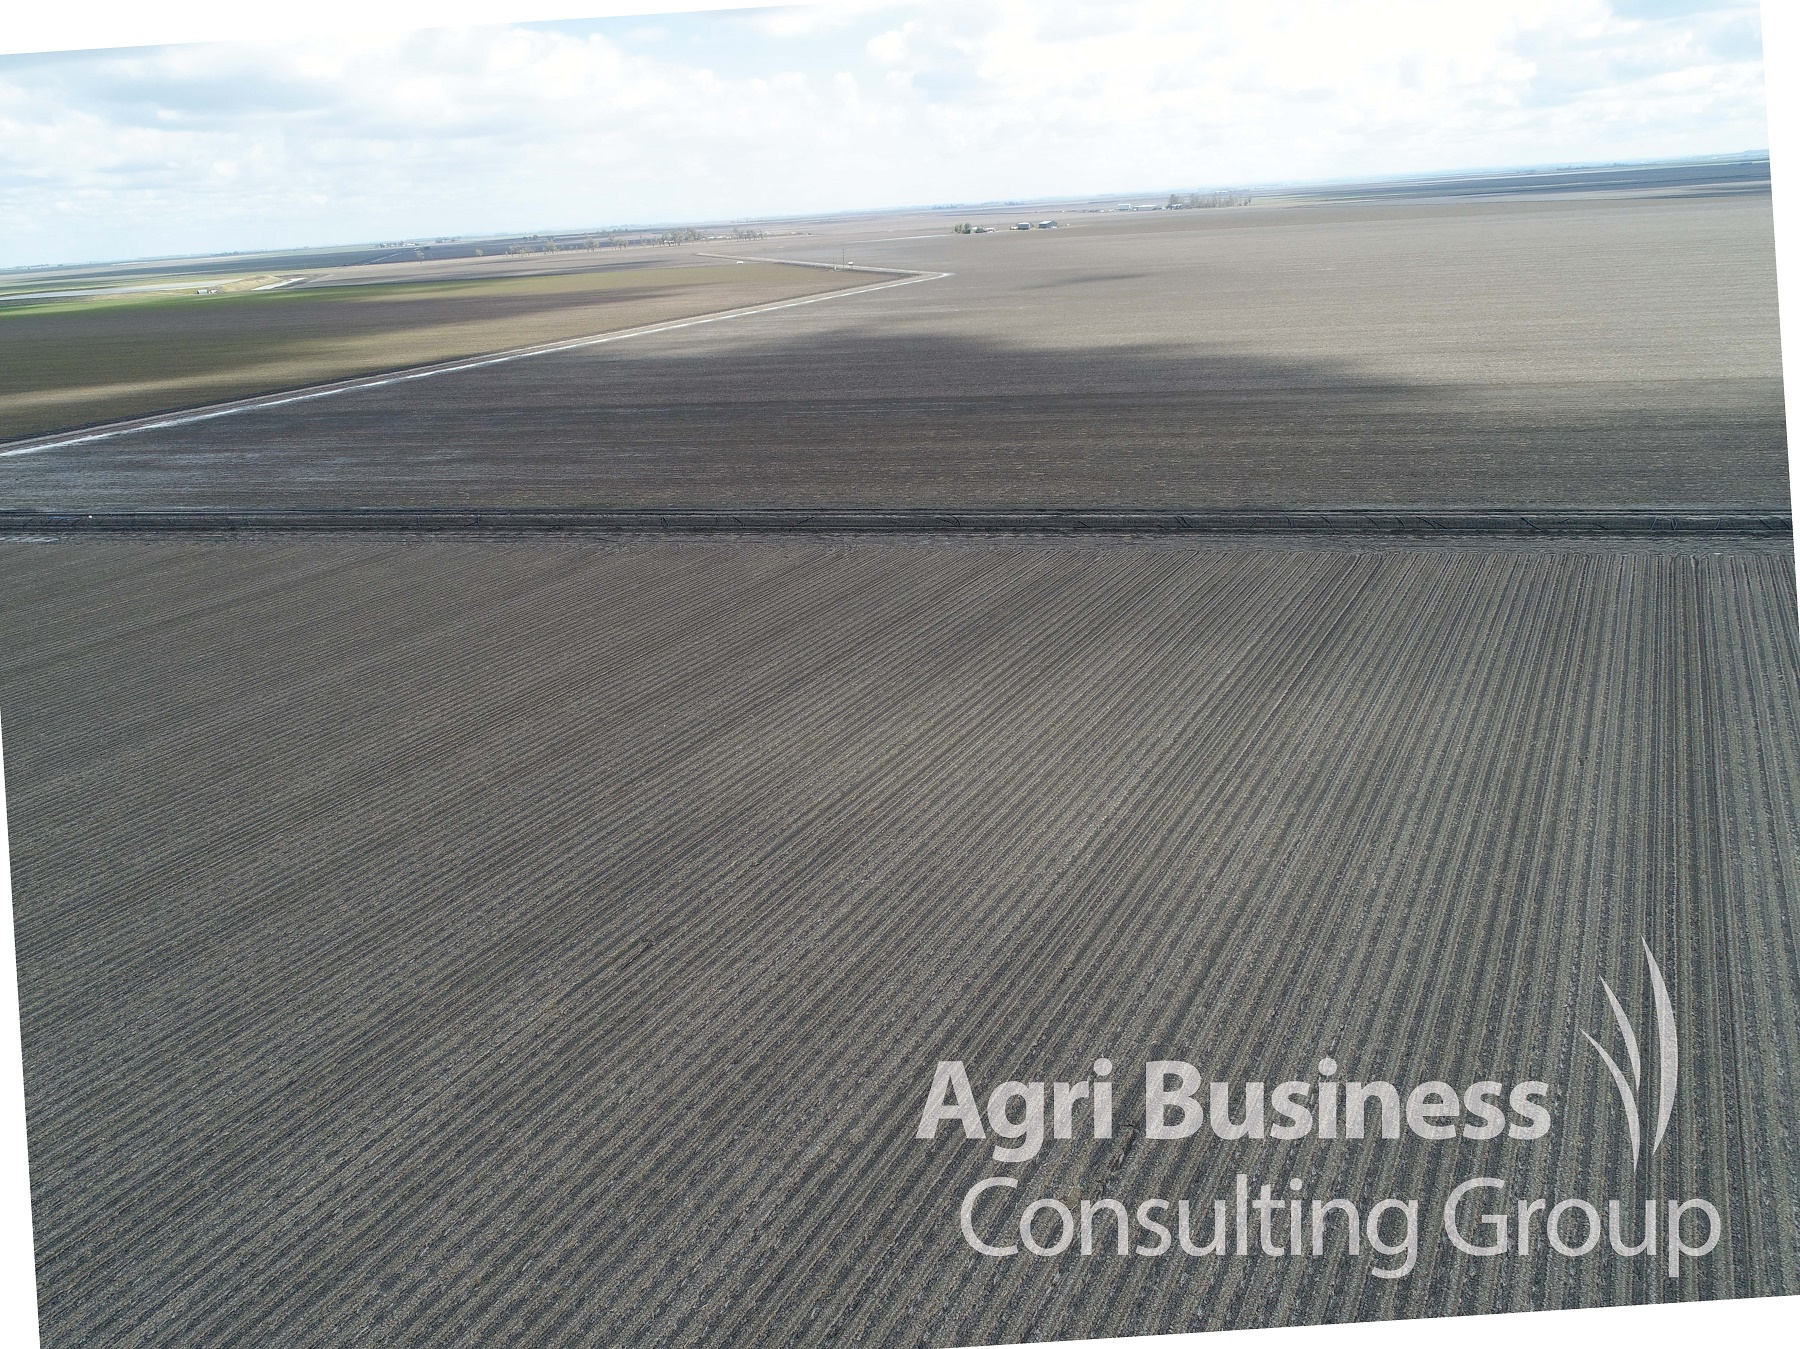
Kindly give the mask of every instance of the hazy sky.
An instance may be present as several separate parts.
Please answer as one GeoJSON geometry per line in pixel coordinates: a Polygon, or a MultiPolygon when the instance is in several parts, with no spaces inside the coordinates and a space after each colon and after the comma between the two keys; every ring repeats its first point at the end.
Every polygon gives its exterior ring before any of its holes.
{"type": "Polygon", "coordinates": [[[1496,0],[1479,3],[1221,3],[842,0],[823,6],[423,32],[401,37],[306,37],[281,45],[215,44],[0,58],[0,265],[1038,196],[1170,189],[1743,151],[1767,147],[1758,6],[1678,0],[1496,0]]]}

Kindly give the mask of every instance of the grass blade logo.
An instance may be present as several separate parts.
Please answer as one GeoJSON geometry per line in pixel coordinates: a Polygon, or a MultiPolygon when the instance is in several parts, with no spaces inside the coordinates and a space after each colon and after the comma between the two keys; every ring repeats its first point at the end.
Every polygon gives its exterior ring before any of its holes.
{"type": "MultiPolygon", "coordinates": [[[[1191,1257],[1311,1257],[1367,1255],[1371,1278],[1404,1279],[1419,1265],[1422,1205],[1441,1211],[1444,1237],[1460,1256],[1542,1258],[1544,1250],[1573,1261],[1606,1249],[1622,1260],[1664,1258],[1669,1279],[1681,1278],[1684,1262],[1711,1254],[1724,1232],[1724,1218],[1709,1199],[1545,1193],[1510,1195],[1506,1176],[1463,1174],[1445,1194],[1310,1198],[1299,1175],[1261,1179],[1237,1169],[1234,1189],[1208,1197],[1087,1197],[1056,1190],[1057,1171],[1040,1169],[1040,1159],[1067,1140],[1114,1140],[1114,1061],[1103,1055],[1069,1081],[1029,1071],[993,1086],[984,1109],[965,1060],[938,1060],[913,1137],[934,1144],[943,1133],[978,1146],[969,1157],[970,1170],[988,1170],[983,1160],[1025,1170],[973,1179],[955,1215],[963,1240],[977,1255],[989,1258],[1191,1257]]],[[[1407,1082],[1369,1081],[1333,1053],[1317,1060],[1317,1075],[1274,1083],[1266,1071],[1253,1081],[1209,1080],[1199,1064],[1160,1058],[1143,1062],[1143,1117],[1123,1137],[1123,1145],[1208,1147],[1252,1157],[1265,1141],[1319,1138],[1327,1149],[1357,1147],[1372,1139],[1539,1140],[1552,1134],[1551,1082],[1485,1080],[1458,1087],[1456,1078],[1407,1082]]],[[[1634,1178],[1619,1177],[1627,1191],[1644,1188],[1644,1154],[1656,1155],[1668,1131],[1678,1087],[1679,1049],[1673,1003],[1662,971],[1646,941],[1643,946],[1654,1013],[1654,1044],[1645,1045],[1611,985],[1600,979],[1621,1037],[1612,1051],[1583,1031],[1616,1085],[1630,1140],[1634,1178]],[[1647,1077],[1656,1072],[1654,1100],[1647,1077]]]]}
{"type": "MultiPolygon", "coordinates": [[[[1657,1109],[1650,1151],[1653,1156],[1663,1140],[1672,1114],[1678,1078],[1678,1041],[1672,1004],[1662,972],[1645,940],[1644,948],[1655,1005],[1658,1056],[1657,1073],[1657,1109]]],[[[1624,1108],[1635,1169],[1641,1154],[1640,1094],[1644,1086],[1638,1036],[1612,988],[1602,978],[1601,983],[1609,1001],[1623,1040],[1626,1058],[1630,1071],[1629,1080],[1613,1056],[1590,1034],[1582,1032],[1609,1070],[1624,1108]]]]}

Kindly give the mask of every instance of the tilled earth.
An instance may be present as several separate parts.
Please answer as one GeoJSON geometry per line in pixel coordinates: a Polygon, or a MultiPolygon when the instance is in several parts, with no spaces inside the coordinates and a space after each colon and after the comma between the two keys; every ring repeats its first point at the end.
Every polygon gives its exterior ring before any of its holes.
{"type": "Polygon", "coordinates": [[[8,544],[0,657],[43,1328],[47,1345],[961,1343],[1800,1291],[1798,1143],[1800,712],[1792,555],[1770,544],[1356,548],[1300,543],[679,540],[514,543],[266,540],[8,544]],[[958,1235],[958,1205],[979,1178],[1020,1180],[978,1213],[990,1240],[1028,1198],[1229,1199],[1237,1177],[1314,1197],[1420,1199],[1416,1268],[1332,1244],[1321,1258],[1111,1254],[989,1257],[958,1235]],[[1213,1081],[1313,1080],[1327,1054],[1356,1080],[1545,1082],[1552,1127],[1542,1139],[1145,1139],[1143,1062],[1185,1058],[1213,1081]],[[1722,1217],[1718,1247],[1667,1277],[1663,1254],[1458,1254],[1438,1221],[1449,1188],[1473,1175],[1503,1179],[1512,1199],[1621,1199],[1633,1235],[1642,1202],[1707,1198],[1722,1217]],[[999,1081],[1089,1080],[1101,1055],[1117,1064],[1116,1136],[1049,1141],[1033,1161],[1004,1164],[952,1126],[928,1143],[913,1135],[938,1060],[963,1060],[981,1098],[999,1081]],[[1655,1035],[1645,944],[1667,976],[1681,1051],[1669,1136],[1648,1153],[1655,1035]],[[1582,1032],[1623,1055],[1604,979],[1643,1038],[1645,1157],[1633,1163],[1620,1093],[1582,1032]]]}
{"type": "MultiPolygon", "coordinates": [[[[819,226],[813,235],[742,246],[756,255],[950,273],[936,280],[558,355],[26,455],[0,456],[0,506],[52,509],[483,505],[637,506],[1650,507],[1788,508],[1769,194],[1658,196],[1598,192],[1546,199],[1312,204],[1125,216],[1072,215],[1057,230],[954,236],[941,216],[819,226]]],[[[820,273],[794,270],[797,285],[824,285],[820,273]]]]}

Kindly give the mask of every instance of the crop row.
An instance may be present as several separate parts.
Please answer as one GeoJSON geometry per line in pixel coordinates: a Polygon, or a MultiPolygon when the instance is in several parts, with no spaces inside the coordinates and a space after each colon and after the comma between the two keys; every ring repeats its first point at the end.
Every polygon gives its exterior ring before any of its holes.
{"type": "Polygon", "coordinates": [[[825,1339],[977,1341],[1800,1290],[1795,1111],[1800,724],[1791,562],[1773,549],[1614,551],[720,539],[609,544],[105,543],[7,550],[3,699],[43,1309],[58,1341],[750,1342],[825,1339]],[[1720,1247],[1671,1282],[1654,1262],[1480,1261],[1427,1236],[1417,1275],[1386,1281],[1355,1260],[995,1260],[972,1255],[955,1223],[967,1187],[1002,1170],[1046,1196],[1227,1195],[1238,1172],[1349,1196],[1440,1193],[1466,1174],[1505,1176],[1522,1192],[1711,1199],[1724,1219],[1720,1247]],[[1555,1126],[1544,1140],[1150,1142],[1122,1126],[1143,1114],[1142,1062],[1183,1058],[1217,1081],[1307,1079],[1326,1055],[1359,1080],[1545,1080],[1555,1126]],[[976,1142],[912,1137],[936,1062],[961,1059],[978,1083],[1082,1078],[1101,1055],[1120,1065],[1116,1137],[1059,1141],[1013,1168],[976,1142]],[[1611,1025],[1601,978],[1634,1010],[1650,999],[1640,941],[1654,949],[1675,994],[1685,1088],[1655,1170],[1634,1171],[1612,1084],[1580,1036],[1611,1025]]]}

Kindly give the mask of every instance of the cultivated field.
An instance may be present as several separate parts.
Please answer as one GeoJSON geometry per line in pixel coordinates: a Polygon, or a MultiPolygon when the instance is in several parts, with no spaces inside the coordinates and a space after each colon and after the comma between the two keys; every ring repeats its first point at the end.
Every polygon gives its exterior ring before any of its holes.
{"type": "MultiPolygon", "coordinates": [[[[11,301],[0,308],[0,440],[502,349],[532,345],[779,300],[869,280],[818,269],[735,264],[697,256],[575,263],[565,254],[554,269],[542,262],[504,258],[418,267],[364,268],[301,278],[293,289],[267,289],[284,278],[259,274],[203,283],[224,293],[149,291],[11,301]]],[[[166,285],[156,278],[127,285],[166,285]]]]}
{"type": "MultiPolygon", "coordinates": [[[[792,506],[1353,506],[1787,507],[1769,194],[1737,186],[1717,194],[1598,192],[1527,198],[1343,201],[1145,215],[1068,215],[1058,230],[953,236],[942,214],[812,226],[809,236],[742,246],[761,255],[950,272],[946,278],[657,337],[0,460],[0,505],[84,508],[367,505],[792,506]]],[[[796,287],[830,274],[794,268],[796,287]]]]}
{"type": "MultiPolygon", "coordinates": [[[[1058,212],[1059,228],[952,236],[944,213],[794,223],[786,237],[615,255],[389,262],[365,249],[288,291],[31,299],[0,318],[0,437],[791,297],[819,301],[595,346],[128,431],[0,445],[0,562],[0,669],[43,1329],[47,1344],[958,1344],[1800,1291],[1800,671],[1767,181],[1754,163],[1545,176],[1340,192],[1184,213],[1058,212]],[[1230,1200],[1237,1176],[1306,1198],[1421,1200],[1415,1269],[1362,1253],[978,1258],[958,1233],[963,1195],[998,1173],[1026,1200],[1230,1200]],[[1542,1139],[1144,1138],[1144,1062],[1184,1058],[1218,1082],[1311,1080],[1330,1056],[1342,1081],[1549,1083],[1542,1139]],[[1447,1189],[1466,1176],[1502,1177],[1512,1197],[1641,1203],[1705,1197],[1724,1235],[1671,1279],[1655,1257],[1461,1254],[1437,1221],[1447,1189]],[[1115,1136],[1053,1140],[1031,1161],[996,1162],[989,1141],[913,1137],[937,1061],[964,1060],[975,1083],[1076,1081],[1116,1063],[1115,1136]],[[1635,1159],[1616,1082],[1582,1034],[1622,1049],[1602,979],[1648,1030],[1647,942],[1670,980],[1681,1085],[1661,1148],[1635,1159]],[[724,511],[763,506],[807,529],[869,509],[937,511],[936,533],[561,537],[500,507],[724,511]],[[978,509],[1211,511],[1260,507],[1266,532],[1195,538],[981,537],[978,509]],[[232,540],[93,534],[92,512],[154,512],[166,530],[208,511],[232,540]],[[1519,533],[1421,542],[1451,512],[1484,510],[1519,533]],[[538,529],[526,539],[424,536],[462,507],[461,529],[538,529]],[[1707,511],[1738,516],[1736,532],[1680,533],[1707,511]]],[[[152,263],[88,276],[154,284],[152,263]]]]}
{"type": "MultiPolygon", "coordinates": [[[[1799,1291],[1799,949],[1800,716],[1792,561],[1785,549],[1716,543],[1635,551],[892,541],[481,545],[264,541],[7,545],[1,666],[41,1295],[46,1343],[937,1344],[1799,1291]],[[1673,1281],[1654,1260],[1458,1257],[1426,1214],[1417,1274],[1382,1281],[1367,1257],[974,1258],[957,1233],[956,1206],[972,1181],[998,1172],[1062,1197],[1228,1196],[1236,1174],[1329,1196],[1434,1195],[1460,1174],[1501,1176],[1525,1194],[1711,1198],[1727,1236],[1673,1281]],[[1082,1077],[1094,1059],[1189,1058],[1219,1080],[1308,1075],[1327,1052],[1359,1078],[1550,1081],[1555,1129],[1539,1143],[1155,1142],[1056,1142],[1033,1163],[996,1165],[983,1144],[912,1138],[935,1060],[964,1058],[977,1082],[1082,1077]],[[1669,971],[1683,1043],[1683,1091],[1656,1165],[1634,1171],[1611,1082],[1579,1034],[1610,1027],[1601,978],[1633,1009],[1649,1005],[1640,936],[1669,971]]],[[[1141,1085],[1121,1070],[1119,1121],[1142,1117],[1141,1085]]]]}

